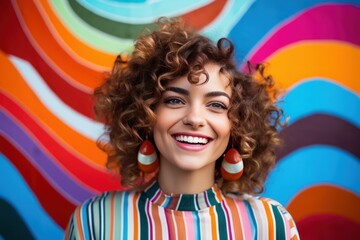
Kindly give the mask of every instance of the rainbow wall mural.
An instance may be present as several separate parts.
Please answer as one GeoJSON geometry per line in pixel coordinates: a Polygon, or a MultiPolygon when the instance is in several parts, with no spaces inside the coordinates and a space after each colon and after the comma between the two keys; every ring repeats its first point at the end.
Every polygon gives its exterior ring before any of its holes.
{"type": "Polygon", "coordinates": [[[359,69],[360,65],[360,0],[321,1],[317,0],[284,1],[276,0],[198,0],[169,1],[131,0],[37,0],[31,1],[7,0],[0,3],[0,200],[0,239],[61,239],[69,217],[76,206],[86,199],[103,191],[121,188],[118,178],[106,170],[104,166],[106,155],[96,148],[95,142],[103,130],[102,125],[93,119],[91,90],[101,82],[105,71],[109,70],[117,54],[131,52],[134,39],[144,27],[152,27],[153,20],[161,16],[181,17],[190,25],[200,30],[214,40],[227,35],[236,45],[238,66],[241,70],[245,61],[264,62],[269,66],[269,71],[286,91],[281,104],[289,118],[289,124],[281,133],[285,140],[284,147],[278,151],[278,165],[269,177],[263,195],[276,199],[288,208],[297,223],[302,239],[352,239],[360,236],[360,91],[359,69]]]}

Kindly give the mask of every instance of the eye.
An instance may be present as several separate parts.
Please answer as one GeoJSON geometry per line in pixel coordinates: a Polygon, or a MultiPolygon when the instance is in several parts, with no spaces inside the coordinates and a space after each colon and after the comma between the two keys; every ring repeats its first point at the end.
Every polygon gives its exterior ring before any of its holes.
{"type": "Polygon", "coordinates": [[[173,97],[169,97],[164,99],[164,103],[168,105],[177,105],[184,104],[184,101],[179,98],[173,97]]]}
{"type": "Polygon", "coordinates": [[[219,111],[220,110],[227,110],[228,108],[224,103],[218,102],[212,102],[208,104],[208,108],[209,107],[211,108],[219,111]]]}

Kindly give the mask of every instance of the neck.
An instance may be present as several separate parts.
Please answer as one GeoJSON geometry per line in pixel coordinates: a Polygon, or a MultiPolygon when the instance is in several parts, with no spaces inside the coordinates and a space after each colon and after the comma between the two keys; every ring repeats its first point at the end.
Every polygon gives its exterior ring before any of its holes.
{"type": "Polygon", "coordinates": [[[199,193],[208,189],[212,187],[214,183],[214,179],[215,163],[208,165],[201,169],[197,170],[187,170],[179,169],[171,165],[168,166],[168,162],[160,163],[160,169],[158,177],[158,182],[163,192],[169,194],[171,193],[176,194],[192,194],[199,193]]]}

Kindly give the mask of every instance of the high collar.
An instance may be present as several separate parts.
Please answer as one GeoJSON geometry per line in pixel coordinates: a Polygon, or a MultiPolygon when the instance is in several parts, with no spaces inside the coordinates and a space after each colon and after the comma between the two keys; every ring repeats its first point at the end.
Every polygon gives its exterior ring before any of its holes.
{"type": "Polygon", "coordinates": [[[181,211],[196,211],[208,208],[215,205],[220,203],[223,199],[223,195],[217,185],[213,185],[212,187],[205,191],[199,193],[193,194],[166,194],[161,190],[159,185],[157,181],[154,181],[145,191],[146,197],[154,204],[164,208],[169,209],[181,211]]]}

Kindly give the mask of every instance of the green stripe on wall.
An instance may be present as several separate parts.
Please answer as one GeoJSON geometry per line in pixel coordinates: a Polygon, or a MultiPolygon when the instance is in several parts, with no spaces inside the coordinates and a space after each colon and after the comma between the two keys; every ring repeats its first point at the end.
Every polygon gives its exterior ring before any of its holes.
{"type": "Polygon", "coordinates": [[[87,23],[93,27],[99,30],[114,36],[122,38],[134,39],[138,37],[146,28],[150,30],[154,30],[157,26],[154,24],[129,24],[115,21],[105,18],[94,13],[84,7],[75,0],[68,0],[69,4],[75,13],[87,23]]]}

